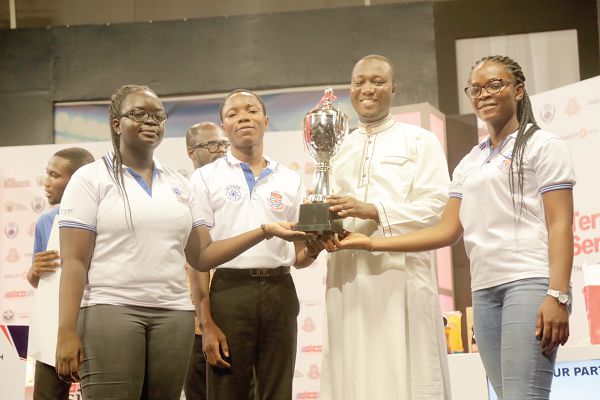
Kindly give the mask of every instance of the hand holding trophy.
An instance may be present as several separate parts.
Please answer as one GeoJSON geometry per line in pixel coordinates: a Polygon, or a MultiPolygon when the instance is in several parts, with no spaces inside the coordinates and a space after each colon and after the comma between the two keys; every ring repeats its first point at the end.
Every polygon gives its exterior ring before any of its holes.
{"type": "Polygon", "coordinates": [[[319,104],[312,110],[308,112],[304,119],[304,139],[305,145],[311,156],[316,163],[312,194],[308,196],[309,202],[300,206],[299,220],[294,230],[318,233],[334,232],[339,234],[343,232],[342,222],[337,215],[329,210],[329,205],[325,201],[326,197],[332,194],[329,177],[331,160],[338,150],[349,129],[349,121],[347,116],[338,109],[334,108],[332,102],[336,99],[332,88],[327,88],[319,104]]]}

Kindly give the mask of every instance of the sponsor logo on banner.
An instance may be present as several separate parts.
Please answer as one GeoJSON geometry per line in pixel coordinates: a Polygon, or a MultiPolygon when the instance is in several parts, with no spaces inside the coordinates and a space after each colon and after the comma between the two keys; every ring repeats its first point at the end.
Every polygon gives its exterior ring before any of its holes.
{"type": "Polygon", "coordinates": [[[31,201],[31,208],[34,212],[38,214],[43,210],[44,210],[46,202],[42,197],[36,196],[31,201]]]}
{"type": "Polygon", "coordinates": [[[308,345],[302,347],[301,350],[302,353],[322,353],[322,345],[308,345]]]}
{"type": "Polygon", "coordinates": [[[238,185],[229,185],[225,187],[225,195],[228,200],[233,201],[237,201],[241,200],[241,187],[238,185]]]}
{"type": "Polygon", "coordinates": [[[9,309],[3,311],[2,316],[4,322],[9,322],[13,320],[15,315],[14,311],[13,311],[9,309]]]}
{"type": "Polygon", "coordinates": [[[320,397],[320,396],[319,392],[306,392],[306,391],[297,394],[296,399],[319,399],[320,397]]]}
{"type": "Polygon", "coordinates": [[[598,130],[597,129],[589,128],[582,128],[578,130],[568,134],[560,135],[559,136],[561,139],[566,141],[569,140],[582,139],[586,139],[592,135],[593,134],[597,134],[598,130]]]}
{"type": "Polygon", "coordinates": [[[576,115],[581,109],[581,107],[579,103],[575,97],[571,97],[567,102],[566,108],[565,109],[565,113],[566,115],[571,116],[576,115]]]}
{"type": "Polygon", "coordinates": [[[278,210],[282,210],[283,208],[283,196],[280,192],[274,191],[272,191],[268,200],[268,202],[271,208],[276,211],[278,210]]]}
{"type": "Polygon", "coordinates": [[[27,233],[28,235],[33,237],[35,233],[35,228],[36,224],[34,221],[32,224],[31,222],[29,229],[28,228],[27,233]]]}
{"type": "Polygon", "coordinates": [[[547,123],[551,122],[554,118],[555,114],[555,108],[554,104],[550,103],[548,103],[543,105],[540,111],[540,118],[541,118],[543,122],[547,123]]]}
{"type": "Polygon", "coordinates": [[[22,298],[29,297],[33,296],[34,291],[32,290],[12,290],[14,291],[9,291],[5,293],[5,298],[22,298]]]}
{"type": "Polygon", "coordinates": [[[11,247],[13,248],[10,248],[6,257],[5,256],[6,261],[10,263],[14,263],[19,261],[21,257],[18,253],[18,251],[15,247],[11,247]]]}
{"type": "Polygon", "coordinates": [[[12,239],[13,239],[17,236],[19,229],[17,224],[13,222],[10,222],[5,226],[4,231],[7,238],[12,239]]]}
{"type": "Polygon", "coordinates": [[[8,201],[4,203],[4,208],[6,212],[9,212],[26,210],[26,208],[23,204],[12,201],[8,201]]]}
{"type": "Polygon", "coordinates": [[[589,100],[587,104],[590,105],[595,105],[600,103],[600,98],[597,98],[589,100]]]}
{"type": "Polygon", "coordinates": [[[293,377],[296,378],[304,377],[304,374],[300,371],[296,369],[294,372],[294,373],[293,377]]]}
{"type": "Polygon", "coordinates": [[[17,272],[6,274],[3,275],[3,279],[7,279],[5,280],[12,279],[20,279],[18,280],[26,279],[27,272],[25,271],[23,272],[17,272]]]}
{"type": "Polygon", "coordinates": [[[583,214],[578,211],[575,211],[573,221],[574,245],[574,256],[596,254],[600,253],[600,235],[599,231],[600,225],[600,212],[594,212],[587,214],[583,214]]]}
{"type": "Polygon", "coordinates": [[[312,318],[310,317],[306,317],[303,322],[302,327],[303,331],[307,332],[311,332],[315,330],[316,328],[315,324],[312,318]]]}
{"type": "Polygon", "coordinates": [[[30,187],[31,185],[29,180],[17,180],[17,179],[13,177],[9,177],[3,180],[3,187],[6,188],[17,188],[30,187]]]}
{"type": "Polygon", "coordinates": [[[320,371],[318,365],[314,364],[311,364],[308,371],[307,376],[311,379],[319,379],[320,377],[320,371]]]}

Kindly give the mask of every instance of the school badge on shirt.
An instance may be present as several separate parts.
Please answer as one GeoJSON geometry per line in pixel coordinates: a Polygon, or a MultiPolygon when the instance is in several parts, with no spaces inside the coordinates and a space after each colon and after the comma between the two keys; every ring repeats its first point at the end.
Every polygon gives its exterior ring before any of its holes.
{"type": "Polygon", "coordinates": [[[509,172],[512,164],[512,151],[510,151],[505,157],[505,159],[498,165],[498,169],[504,172],[509,172]]]}
{"type": "Polygon", "coordinates": [[[187,204],[188,203],[188,199],[185,195],[180,189],[176,187],[172,187],[172,190],[176,197],[179,203],[187,204]]]}
{"type": "Polygon", "coordinates": [[[241,200],[241,187],[238,185],[229,185],[225,187],[225,195],[228,200],[233,201],[237,201],[241,200]]]}
{"type": "Polygon", "coordinates": [[[276,191],[272,191],[268,200],[268,202],[271,208],[276,211],[284,209],[283,208],[283,196],[280,192],[276,191]]]}

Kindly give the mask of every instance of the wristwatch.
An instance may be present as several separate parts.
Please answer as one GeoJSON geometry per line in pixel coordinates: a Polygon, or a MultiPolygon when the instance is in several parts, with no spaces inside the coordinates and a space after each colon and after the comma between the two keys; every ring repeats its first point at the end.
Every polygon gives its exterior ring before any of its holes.
{"type": "Polygon", "coordinates": [[[557,290],[552,289],[548,289],[546,293],[548,295],[552,297],[556,298],[559,303],[564,305],[568,304],[570,300],[570,296],[568,293],[557,290]]]}

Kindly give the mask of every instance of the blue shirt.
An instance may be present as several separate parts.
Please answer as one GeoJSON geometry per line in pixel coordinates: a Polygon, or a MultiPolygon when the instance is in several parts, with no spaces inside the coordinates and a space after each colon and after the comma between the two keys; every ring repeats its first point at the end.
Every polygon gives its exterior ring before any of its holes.
{"type": "Polygon", "coordinates": [[[35,235],[33,251],[33,257],[35,257],[35,254],[47,250],[48,241],[54,220],[57,215],[59,211],[59,207],[56,207],[40,216],[36,224],[35,231],[35,235]]]}

